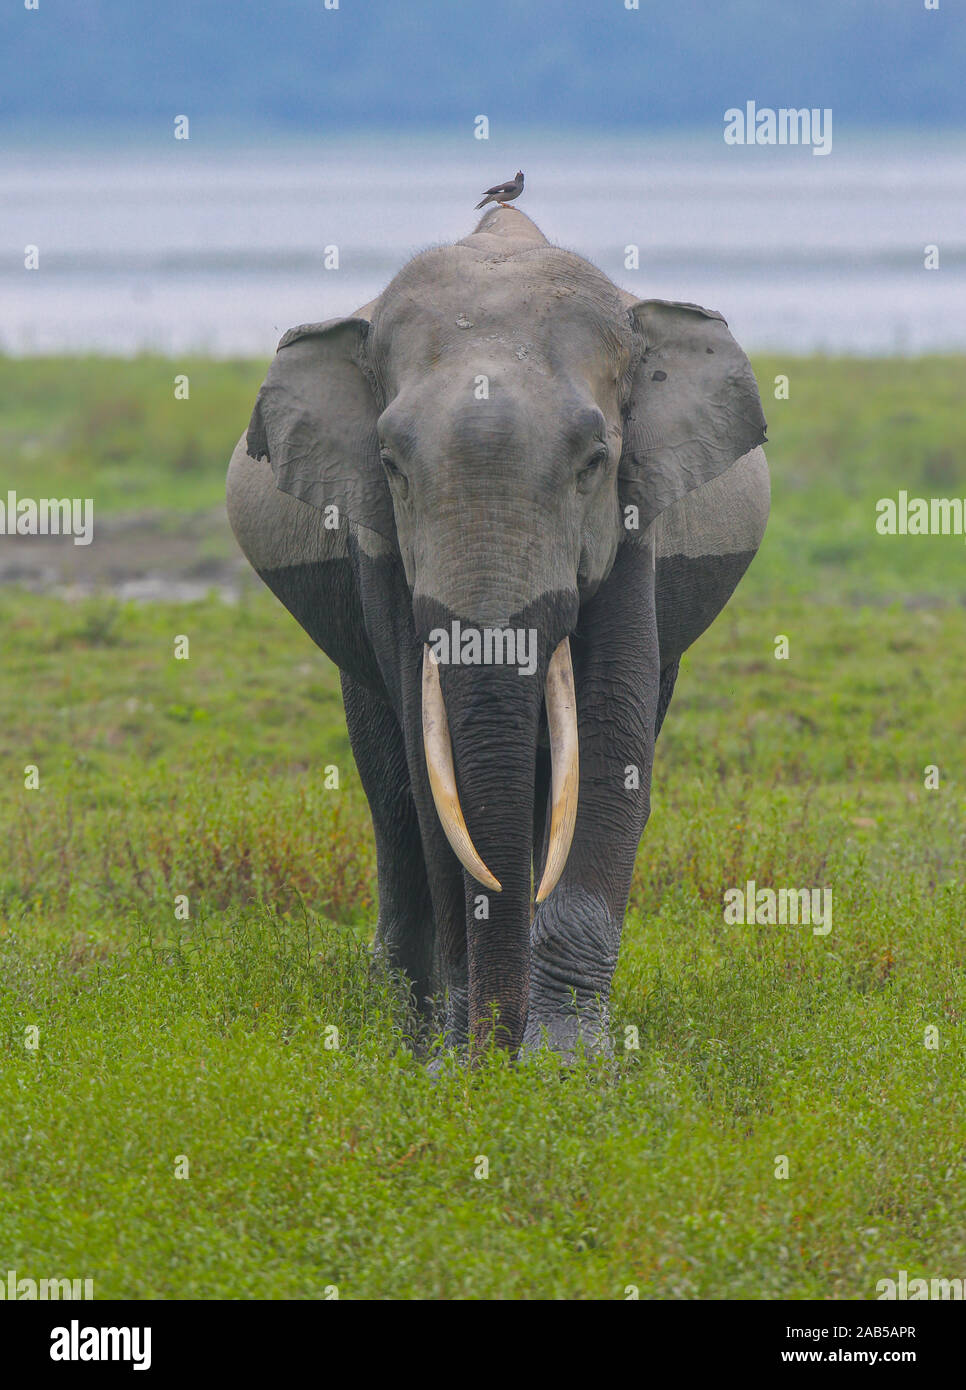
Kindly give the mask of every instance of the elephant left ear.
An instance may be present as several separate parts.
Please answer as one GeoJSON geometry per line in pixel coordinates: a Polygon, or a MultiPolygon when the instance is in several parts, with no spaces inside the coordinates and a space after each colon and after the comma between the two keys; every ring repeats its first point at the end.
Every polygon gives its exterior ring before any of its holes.
{"type": "Polygon", "coordinates": [[[637,506],[639,532],[643,532],[660,513],[689,492],[718,475],[766,439],[766,426],[757,385],[749,360],[738,345],[721,315],[692,304],[650,299],[634,305],[628,312],[642,346],[625,411],[623,451],[619,468],[621,503],[637,506]]]}
{"type": "Polygon", "coordinates": [[[379,453],[377,424],[379,411],[366,352],[369,322],[354,316],[291,328],[280,340],[276,354],[257,397],[246,438],[249,456],[269,459],[278,489],[320,509],[336,506],[339,516],[375,531],[392,542],[396,535],[392,502],[379,453]]]}

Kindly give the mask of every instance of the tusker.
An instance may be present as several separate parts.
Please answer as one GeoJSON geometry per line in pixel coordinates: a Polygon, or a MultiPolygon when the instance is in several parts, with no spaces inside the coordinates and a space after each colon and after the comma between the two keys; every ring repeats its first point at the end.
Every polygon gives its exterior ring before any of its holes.
{"type": "Polygon", "coordinates": [[[258,574],[340,669],[348,730],[372,816],[378,859],[377,952],[407,975],[420,1010],[442,999],[446,1035],[454,1046],[484,1046],[492,1033],[509,1049],[609,1050],[607,1006],[638,843],[648,817],[654,744],[674,688],[680,657],[722,610],[759,546],[770,509],[764,419],[752,368],[719,314],[688,303],[635,299],[580,256],[552,245],[523,213],[497,206],[462,241],[417,254],[374,301],[347,318],[297,327],[283,336],[229,467],[227,509],[237,540],[258,574]]]}

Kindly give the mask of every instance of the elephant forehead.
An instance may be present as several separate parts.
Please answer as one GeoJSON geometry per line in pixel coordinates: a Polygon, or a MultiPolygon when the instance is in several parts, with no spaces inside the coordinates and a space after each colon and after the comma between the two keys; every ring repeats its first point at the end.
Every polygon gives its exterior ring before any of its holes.
{"type": "Polygon", "coordinates": [[[399,381],[409,372],[424,371],[453,354],[482,357],[495,351],[507,351],[521,362],[540,362],[553,371],[564,362],[620,360],[630,351],[630,331],[616,287],[600,272],[579,257],[549,247],[516,255],[484,257],[458,246],[425,253],[403,270],[385,291],[374,314],[371,351],[387,379],[399,381]]]}
{"type": "Polygon", "coordinates": [[[435,449],[445,456],[470,460],[477,450],[487,457],[516,455],[533,457],[536,452],[566,454],[605,432],[607,421],[586,383],[566,372],[544,373],[534,363],[506,362],[487,357],[449,369],[446,364],[408,379],[378,419],[381,440],[410,459],[435,449]],[[485,381],[485,390],[474,385],[485,381]]]}

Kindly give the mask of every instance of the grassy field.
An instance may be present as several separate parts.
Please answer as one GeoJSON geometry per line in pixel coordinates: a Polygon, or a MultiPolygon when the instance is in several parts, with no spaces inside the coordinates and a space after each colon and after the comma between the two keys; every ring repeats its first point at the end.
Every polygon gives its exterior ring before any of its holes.
{"type": "MultiPolygon", "coordinates": [[[[550,1058],[513,1066],[498,1054],[472,1074],[453,1068],[433,1084],[411,1047],[400,988],[371,969],[366,952],[375,916],[375,864],[367,810],[348,747],[335,670],[265,591],[245,587],[238,603],[123,605],[109,595],[74,603],[0,589],[0,1115],[0,1269],[34,1277],[93,1277],[98,1297],[339,1297],[624,1298],[630,1285],[644,1298],[871,1298],[879,1278],[966,1276],[966,874],[965,552],[962,537],[877,537],[873,524],[879,496],[966,496],[965,360],[870,361],[757,359],[770,430],[774,517],[762,552],[726,613],[687,656],[658,749],[652,818],[639,853],[612,1004],[617,1063],[560,1071],[550,1058]],[[833,928],[724,925],[722,892],[752,878],[760,885],[833,888],[833,928]],[[790,400],[771,399],[775,374],[789,374],[790,400]],[[774,660],[777,635],[789,637],[790,659],[774,660]],[[339,790],[324,787],[323,767],[339,768],[339,790]],[[173,656],[179,635],[190,638],[189,660],[173,656]]],[[[143,360],[125,364],[93,360],[0,362],[0,428],[9,485],[23,495],[90,495],[99,511],[209,509],[218,502],[229,450],[244,424],[265,364],[143,360]],[[190,401],[172,399],[177,372],[190,374],[190,401]]]]}

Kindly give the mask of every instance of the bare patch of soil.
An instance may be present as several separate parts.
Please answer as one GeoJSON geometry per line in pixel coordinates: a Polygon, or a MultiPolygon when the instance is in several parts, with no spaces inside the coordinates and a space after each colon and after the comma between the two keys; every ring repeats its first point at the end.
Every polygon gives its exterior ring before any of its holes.
{"type": "Polygon", "coordinates": [[[0,584],[15,585],[33,592],[76,598],[107,592],[123,599],[162,600],[192,600],[215,590],[228,601],[236,600],[242,584],[258,582],[237,546],[222,508],[211,512],[178,515],[170,512],[146,512],[100,519],[95,514],[93,539],[89,545],[76,545],[72,536],[34,536],[0,535],[0,584]]]}

